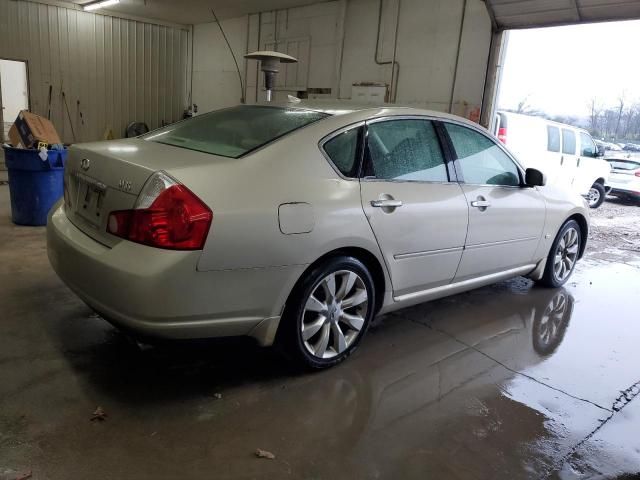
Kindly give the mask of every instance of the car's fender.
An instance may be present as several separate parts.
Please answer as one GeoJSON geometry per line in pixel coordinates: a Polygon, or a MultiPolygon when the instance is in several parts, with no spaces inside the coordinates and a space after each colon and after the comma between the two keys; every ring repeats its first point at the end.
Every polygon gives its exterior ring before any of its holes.
{"type": "MultiPolygon", "coordinates": [[[[557,233],[565,222],[569,219],[577,216],[584,220],[583,226],[586,226],[588,235],[589,223],[589,208],[584,198],[572,191],[552,185],[548,185],[544,187],[538,187],[544,199],[546,207],[546,215],[544,229],[536,253],[535,258],[541,260],[547,257],[557,233]]],[[[583,239],[583,246],[586,241],[586,234],[583,239]]]]}
{"type": "Polygon", "coordinates": [[[581,158],[581,163],[575,177],[573,186],[575,191],[582,195],[587,195],[591,187],[596,183],[607,184],[610,171],[610,167],[609,163],[602,159],[598,158],[581,158]]]}

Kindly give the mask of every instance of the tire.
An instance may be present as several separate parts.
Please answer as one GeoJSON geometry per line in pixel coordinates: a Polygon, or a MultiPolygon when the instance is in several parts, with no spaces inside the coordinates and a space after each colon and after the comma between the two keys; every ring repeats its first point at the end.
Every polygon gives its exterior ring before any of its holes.
{"type": "Polygon", "coordinates": [[[548,256],[542,279],[538,281],[539,284],[551,288],[557,288],[563,285],[567,282],[574,270],[580,253],[580,249],[583,241],[580,227],[575,220],[569,220],[562,226],[553,243],[548,256]],[[560,263],[564,264],[564,271],[560,265],[560,263]],[[564,240],[564,244],[560,243],[564,240]]]}
{"type": "Polygon", "coordinates": [[[606,193],[605,188],[602,184],[598,183],[594,183],[589,192],[588,199],[588,203],[590,208],[595,209],[601,206],[604,201],[606,197],[606,193]]]}
{"type": "Polygon", "coordinates": [[[282,352],[297,364],[310,369],[325,369],[340,363],[356,350],[375,314],[376,296],[374,283],[371,274],[363,263],[354,257],[342,256],[328,259],[307,272],[293,290],[287,302],[276,340],[277,345],[282,352]]]}

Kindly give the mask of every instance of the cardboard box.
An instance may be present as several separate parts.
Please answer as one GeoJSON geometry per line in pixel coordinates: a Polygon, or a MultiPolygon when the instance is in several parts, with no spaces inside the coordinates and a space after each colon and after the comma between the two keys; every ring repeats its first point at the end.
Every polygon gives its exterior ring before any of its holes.
{"type": "Polygon", "coordinates": [[[9,143],[14,147],[19,147],[22,145],[22,141],[19,135],[17,128],[15,124],[13,124],[10,128],[9,133],[8,131],[9,143]]]}
{"type": "Polygon", "coordinates": [[[21,110],[14,124],[16,128],[22,143],[25,148],[36,148],[39,142],[45,143],[50,145],[62,143],[55,128],[51,122],[45,118],[25,110],[21,110]]]}

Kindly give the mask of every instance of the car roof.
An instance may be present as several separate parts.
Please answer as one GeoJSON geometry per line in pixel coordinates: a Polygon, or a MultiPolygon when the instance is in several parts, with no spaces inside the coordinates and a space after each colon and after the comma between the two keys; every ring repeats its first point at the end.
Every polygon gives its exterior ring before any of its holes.
{"type": "Polygon", "coordinates": [[[517,117],[551,125],[554,126],[567,129],[571,129],[588,134],[589,132],[585,129],[581,127],[577,127],[569,124],[562,123],[552,120],[550,120],[544,117],[535,115],[531,115],[519,113],[500,110],[501,111],[496,112],[501,115],[508,116],[517,117]]]}
{"type": "Polygon", "coordinates": [[[277,102],[261,105],[288,108],[297,108],[311,110],[321,112],[333,116],[344,116],[364,118],[374,118],[388,116],[425,116],[465,123],[471,126],[484,128],[477,124],[465,118],[447,113],[397,104],[365,104],[356,102],[349,100],[299,100],[301,101],[277,102]]]}

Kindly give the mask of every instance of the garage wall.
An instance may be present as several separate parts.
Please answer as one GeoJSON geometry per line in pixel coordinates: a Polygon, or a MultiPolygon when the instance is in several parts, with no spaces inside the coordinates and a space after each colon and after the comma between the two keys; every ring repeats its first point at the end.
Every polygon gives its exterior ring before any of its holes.
{"type": "MultiPolygon", "coordinates": [[[[242,96],[242,91],[233,59],[216,22],[194,25],[194,59],[193,82],[193,99],[200,112],[204,112],[239,104],[242,96]]],[[[247,16],[222,21],[222,26],[237,59],[244,82],[245,68],[244,54],[246,53],[247,37],[247,16]]]]}
{"type": "MultiPolygon", "coordinates": [[[[296,64],[282,65],[276,84],[276,99],[286,98],[288,94],[297,95],[299,91],[307,91],[336,98],[337,94],[339,64],[336,59],[341,56],[342,46],[342,35],[341,24],[344,20],[345,7],[347,0],[321,3],[278,11],[263,12],[250,17],[249,45],[251,50],[269,49],[283,52],[293,56],[300,61],[296,64]],[[328,94],[320,93],[328,89],[332,90],[328,94]]],[[[247,98],[256,101],[256,85],[258,85],[258,98],[263,100],[264,94],[262,90],[263,74],[257,75],[258,62],[252,61],[247,64],[248,89],[247,98]]]]}
{"type": "MultiPolygon", "coordinates": [[[[296,56],[301,62],[295,66],[284,67],[278,78],[277,100],[304,90],[310,96],[349,99],[353,82],[381,82],[391,85],[392,65],[379,65],[374,61],[379,7],[379,0],[341,0],[285,10],[264,12],[222,22],[240,62],[246,81],[246,97],[249,102],[256,102],[256,85],[258,85],[258,99],[262,99],[261,75],[257,75],[257,62],[243,63],[242,56],[246,51],[271,48],[296,56]]],[[[399,0],[382,0],[382,17],[379,38],[378,61],[390,63],[393,57],[396,23],[398,27],[396,58],[399,65],[398,81],[394,89],[397,102],[443,111],[449,111],[475,119],[479,116],[484,88],[491,38],[491,22],[483,2],[478,0],[401,0],[399,11],[399,0]]],[[[237,103],[239,97],[238,82],[232,80],[233,63],[215,23],[195,26],[194,100],[204,111],[237,103]],[[221,85],[229,86],[233,94],[223,97],[211,89],[216,86],[222,91],[221,85]]]]}
{"type": "Polygon", "coordinates": [[[144,121],[152,128],[180,119],[188,101],[186,83],[189,34],[186,29],[171,27],[101,15],[63,7],[19,0],[0,0],[0,58],[27,60],[28,66],[30,105],[33,112],[46,116],[48,109],[49,86],[52,86],[51,119],[65,142],[73,142],[72,125],[76,142],[100,139],[109,127],[117,138],[123,135],[127,124],[133,120],[144,121]],[[63,102],[62,91],[66,94],[71,123],[63,102]]]}

